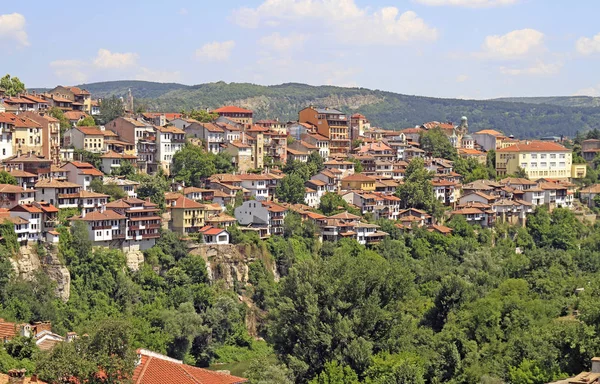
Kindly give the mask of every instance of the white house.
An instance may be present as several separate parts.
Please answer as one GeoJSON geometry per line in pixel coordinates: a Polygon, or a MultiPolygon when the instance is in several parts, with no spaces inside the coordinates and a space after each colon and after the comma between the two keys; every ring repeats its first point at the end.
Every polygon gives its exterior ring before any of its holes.
{"type": "Polygon", "coordinates": [[[226,230],[221,228],[217,228],[209,225],[202,228],[198,231],[203,235],[203,242],[206,244],[229,244],[230,238],[229,232],[226,230]]]}
{"type": "Polygon", "coordinates": [[[157,125],[156,129],[157,157],[164,171],[168,174],[170,173],[170,167],[172,163],[174,154],[183,148],[185,141],[185,132],[181,129],[172,126],[158,127],[157,125]]]}

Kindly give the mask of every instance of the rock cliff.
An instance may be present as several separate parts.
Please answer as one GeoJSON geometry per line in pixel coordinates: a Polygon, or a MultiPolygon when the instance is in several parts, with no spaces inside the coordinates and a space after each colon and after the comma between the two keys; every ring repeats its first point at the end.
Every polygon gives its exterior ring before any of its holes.
{"type": "Polygon", "coordinates": [[[56,247],[52,246],[41,248],[29,245],[27,246],[21,246],[19,252],[15,257],[10,259],[16,274],[22,278],[28,280],[34,279],[37,271],[43,271],[52,280],[56,283],[56,295],[66,302],[70,296],[70,273],[64,264],[60,261],[56,247]]]}

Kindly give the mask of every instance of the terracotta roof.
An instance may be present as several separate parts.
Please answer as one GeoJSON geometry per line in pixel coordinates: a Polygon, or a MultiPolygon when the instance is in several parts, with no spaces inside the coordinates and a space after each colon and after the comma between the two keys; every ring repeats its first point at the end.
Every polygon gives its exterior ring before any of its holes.
{"type": "Polygon", "coordinates": [[[126,219],[126,217],[110,209],[108,209],[103,212],[98,211],[94,211],[87,213],[83,218],[81,215],[70,218],[69,220],[84,221],[96,221],[113,220],[117,220],[126,219]]]}
{"type": "Polygon", "coordinates": [[[223,232],[227,232],[226,231],[225,229],[218,228],[208,225],[199,230],[199,232],[200,232],[206,235],[212,235],[214,236],[218,235],[223,232]]]}
{"type": "Polygon", "coordinates": [[[483,211],[477,208],[462,208],[451,212],[452,215],[459,214],[459,215],[474,214],[479,214],[483,213],[483,211]]]}
{"type": "Polygon", "coordinates": [[[484,129],[486,130],[481,130],[477,132],[473,133],[476,134],[486,134],[496,136],[502,136],[502,133],[499,132],[495,130],[489,129],[484,129]]]}
{"type": "Polygon", "coordinates": [[[141,360],[139,365],[135,368],[132,379],[132,384],[235,384],[247,382],[247,379],[237,377],[227,374],[194,367],[184,364],[180,361],[155,353],[148,351],[140,350],[141,360]]]}
{"type": "MultiPolygon", "coordinates": [[[[32,377],[26,377],[23,382],[23,384],[30,384],[34,383],[43,384],[47,384],[46,382],[39,380],[41,379],[36,379],[36,381],[32,381],[32,377]]],[[[7,374],[1,373],[0,374],[0,384],[5,384],[9,383],[9,377],[7,374]]]]}
{"type": "Polygon", "coordinates": [[[484,152],[482,152],[478,150],[474,149],[462,148],[460,150],[459,148],[459,153],[469,155],[484,155],[484,152]]]}
{"type": "Polygon", "coordinates": [[[309,154],[305,151],[296,150],[288,147],[287,149],[286,149],[288,153],[298,156],[299,155],[307,155],[309,154]]]}
{"type": "Polygon", "coordinates": [[[252,111],[235,106],[223,106],[212,111],[212,112],[217,113],[253,113],[253,111],[252,111]]]}
{"type": "Polygon", "coordinates": [[[0,340],[4,340],[6,338],[10,339],[17,335],[17,324],[9,322],[7,322],[2,319],[0,319],[0,340]]]}
{"type": "Polygon", "coordinates": [[[596,194],[600,194],[600,184],[595,184],[588,187],[584,188],[580,190],[580,193],[587,193],[596,194]]]}
{"type": "Polygon", "coordinates": [[[65,181],[62,181],[54,179],[40,179],[35,185],[36,188],[80,188],[82,187],[78,184],[65,181]]]}
{"type": "Polygon", "coordinates": [[[166,120],[172,120],[180,118],[182,118],[182,114],[180,113],[172,113],[152,112],[148,112],[146,113],[142,113],[142,115],[146,118],[151,119],[162,116],[163,115],[165,116],[166,120]]]}
{"type": "Polygon", "coordinates": [[[432,224],[434,225],[429,226],[428,231],[432,232],[435,231],[445,234],[447,234],[452,233],[453,229],[442,225],[438,225],[432,224]]]}
{"type": "Polygon", "coordinates": [[[42,209],[32,204],[20,204],[10,209],[10,211],[15,212],[19,212],[38,213],[42,213],[42,209]]]}
{"type": "Polygon", "coordinates": [[[567,149],[562,145],[554,142],[542,141],[533,141],[529,142],[523,142],[512,145],[508,147],[499,149],[496,151],[497,153],[514,152],[570,152],[571,150],[567,149]]]}
{"type": "Polygon", "coordinates": [[[68,112],[64,112],[64,116],[69,120],[80,120],[84,118],[89,116],[87,113],[79,111],[66,111],[68,112]]]}
{"type": "Polygon", "coordinates": [[[354,181],[363,182],[371,182],[375,183],[376,180],[372,178],[361,173],[356,173],[345,177],[340,181],[345,182],[354,181]]]}
{"type": "Polygon", "coordinates": [[[274,179],[270,176],[265,174],[241,174],[237,176],[239,177],[238,178],[243,181],[248,180],[270,180],[274,179]]]}
{"type": "Polygon", "coordinates": [[[354,215],[347,212],[343,212],[332,216],[329,216],[328,219],[334,219],[353,220],[359,220],[360,218],[360,216],[354,215]]]}
{"type": "Polygon", "coordinates": [[[15,217],[6,217],[5,220],[7,220],[17,225],[20,224],[29,224],[29,221],[23,218],[18,216],[13,216],[15,217]]]}
{"type": "Polygon", "coordinates": [[[19,186],[8,184],[0,184],[0,192],[3,193],[15,193],[30,192],[33,190],[28,189],[26,190],[23,188],[19,186]]]}
{"type": "Polygon", "coordinates": [[[181,134],[185,134],[185,131],[176,127],[172,126],[159,127],[157,126],[156,125],[155,129],[161,132],[166,133],[181,134]]]}
{"type": "Polygon", "coordinates": [[[222,212],[218,214],[218,215],[210,217],[205,220],[207,222],[214,222],[212,223],[221,222],[233,222],[237,221],[237,219],[231,216],[230,216],[223,212],[222,212]]]}
{"type": "Polygon", "coordinates": [[[122,159],[137,159],[137,156],[133,155],[124,154],[117,153],[111,150],[104,154],[100,156],[101,158],[122,159]]]}
{"type": "Polygon", "coordinates": [[[33,120],[23,116],[19,116],[12,113],[5,112],[0,114],[0,122],[3,122],[12,125],[17,128],[41,128],[41,125],[33,120]]]}
{"type": "Polygon", "coordinates": [[[228,144],[230,144],[238,148],[251,148],[251,146],[246,144],[239,141],[233,141],[228,144]]]}
{"type": "Polygon", "coordinates": [[[104,136],[103,132],[97,127],[75,127],[75,129],[80,131],[81,132],[86,135],[93,136],[104,136]]]}
{"type": "Polygon", "coordinates": [[[206,206],[205,205],[197,202],[182,195],[181,195],[176,199],[171,201],[169,207],[173,209],[198,209],[203,208],[206,206]]]}
{"type": "Polygon", "coordinates": [[[362,153],[372,151],[390,151],[393,149],[390,147],[382,142],[374,142],[376,143],[371,143],[364,145],[359,148],[358,152],[362,153]]]}

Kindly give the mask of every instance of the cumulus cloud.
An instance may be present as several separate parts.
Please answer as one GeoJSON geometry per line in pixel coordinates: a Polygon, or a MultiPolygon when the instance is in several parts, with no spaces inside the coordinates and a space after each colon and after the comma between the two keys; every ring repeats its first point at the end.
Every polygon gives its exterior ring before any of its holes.
{"type": "Polygon", "coordinates": [[[600,96],[600,84],[594,87],[591,87],[580,89],[573,94],[573,96],[589,96],[596,97],[600,96]]]}
{"type": "Polygon", "coordinates": [[[18,13],[13,13],[11,14],[6,14],[0,15],[0,43],[4,40],[9,41],[15,41],[18,45],[23,46],[29,46],[28,36],[25,30],[26,20],[24,16],[18,13]]]}
{"type": "Polygon", "coordinates": [[[231,40],[228,41],[220,42],[215,41],[215,42],[205,44],[200,48],[196,50],[195,55],[199,59],[205,61],[227,61],[230,57],[233,50],[235,46],[235,42],[231,40]]]}
{"type": "Polygon", "coordinates": [[[521,0],[414,0],[417,2],[425,5],[432,6],[451,6],[473,8],[480,8],[502,6],[512,5],[517,3],[521,0]]]}
{"type": "Polygon", "coordinates": [[[303,45],[307,38],[307,36],[302,34],[294,33],[288,36],[283,36],[278,32],[263,37],[259,40],[259,44],[263,47],[269,50],[280,52],[284,53],[289,52],[294,49],[297,49],[303,45]]]}
{"type": "Polygon", "coordinates": [[[514,76],[527,75],[552,75],[558,73],[562,67],[562,64],[558,63],[545,63],[541,61],[537,61],[534,65],[528,67],[522,68],[504,67],[500,67],[500,71],[502,74],[514,76]]]}
{"type": "Polygon", "coordinates": [[[482,55],[489,57],[506,59],[522,57],[543,48],[544,33],[533,29],[524,29],[512,31],[504,35],[497,35],[487,36],[483,44],[483,50],[482,55]]]}
{"type": "Polygon", "coordinates": [[[71,83],[84,83],[88,79],[87,70],[88,65],[85,61],[77,60],[55,60],[50,63],[50,67],[52,68],[54,72],[57,77],[71,83]]]}
{"type": "Polygon", "coordinates": [[[408,11],[401,13],[397,7],[385,7],[372,11],[367,8],[361,8],[355,4],[355,0],[265,0],[262,4],[255,8],[242,7],[234,11],[231,16],[232,21],[241,27],[250,28],[256,28],[261,25],[272,26],[278,25],[283,22],[314,22],[325,28],[330,32],[340,41],[353,44],[362,44],[395,45],[417,40],[424,41],[431,41],[437,39],[438,33],[436,29],[431,27],[414,12],[408,11]]]}
{"type": "Polygon", "coordinates": [[[576,50],[581,54],[585,55],[589,55],[600,52],[600,33],[590,38],[586,37],[582,37],[576,41],[576,50]]]}
{"type": "Polygon", "coordinates": [[[93,62],[94,65],[99,68],[110,69],[116,69],[130,67],[135,66],[138,58],[138,55],[135,53],[114,53],[106,49],[99,49],[96,57],[93,62]]]}

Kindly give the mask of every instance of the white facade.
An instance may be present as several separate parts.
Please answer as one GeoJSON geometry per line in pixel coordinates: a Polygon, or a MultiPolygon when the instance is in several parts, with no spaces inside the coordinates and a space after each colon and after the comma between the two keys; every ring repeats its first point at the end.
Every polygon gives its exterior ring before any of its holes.
{"type": "Polygon", "coordinates": [[[3,122],[0,118],[0,160],[13,156],[13,144],[12,142],[13,138],[12,129],[12,125],[10,125],[6,122],[3,122]]]}

